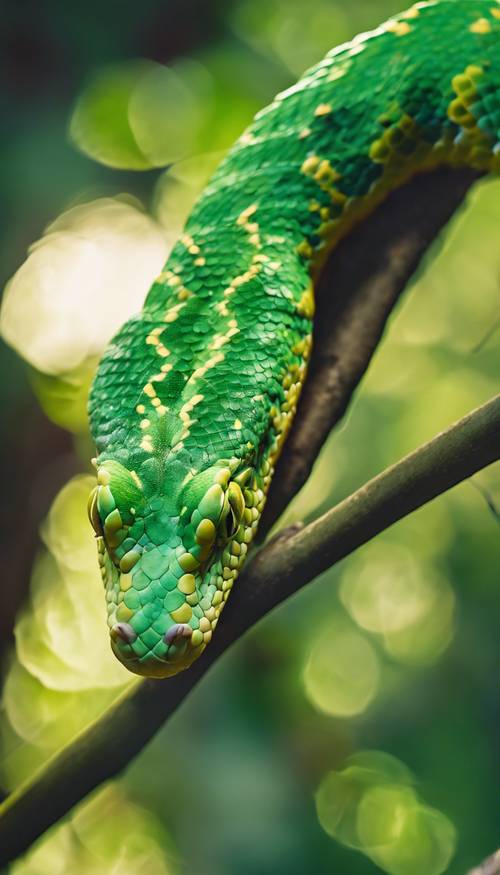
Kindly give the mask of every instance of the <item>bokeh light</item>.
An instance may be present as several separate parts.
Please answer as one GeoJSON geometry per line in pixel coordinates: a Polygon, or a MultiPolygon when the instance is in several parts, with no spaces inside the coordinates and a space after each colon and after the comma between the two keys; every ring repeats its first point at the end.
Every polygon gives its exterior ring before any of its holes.
{"type": "Polygon", "coordinates": [[[168,241],[162,228],[141,210],[139,204],[129,198],[102,198],[92,202],[73,207],[48,226],[43,238],[31,247],[28,257],[8,284],[3,299],[0,322],[0,330],[5,340],[34,367],[47,374],[55,375],[73,371],[88,359],[100,355],[107,343],[126,318],[140,310],[146,292],[163,265],[168,251],[168,241]]]}
{"type": "Polygon", "coordinates": [[[57,424],[75,432],[87,432],[87,401],[89,388],[100,356],[113,335],[127,318],[140,310],[147,290],[162,267],[180,226],[172,222],[168,230],[146,215],[138,202],[128,196],[103,198],[71,208],[50,225],[41,239],[31,247],[27,258],[6,286],[0,312],[0,334],[32,366],[31,383],[45,412],[57,424]]]}
{"type": "Polygon", "coordinates": [[[369,631],[382,633],[400,630],[428,615],[433,605],[435,584],[431,577],[435,573],[433,569],[421,564],[412,552],[397,544],[390,546],[386,543],[375,541],[355,556],[343,575],[340,592],[343,604],[358,624],[369,631]]]}
{"type": "Polygon", "coordinates": [[[455,597],[450,585],[432,562],[387,537],[369,544],[352,558],[342,575],[340,593],[341,601],[357,624],[368,631],[381,635],[387,652],[401,662],[418,665],[431,663],[437,659],[450,642],[453,632],[455,597]]]}
{"type": "MultiPolygon", "coordinates": [[[[7,720],[18,737],[29,744],[49,752],[60,749],[65,743],[100,714],[115,696],[115,690],[91,688],[87,689],[61,690],[50,687],[39,680],[14,657],[8,672],[3,691],[3,704],[7,720]]],[[[6,765],[10,776],[9,785],[18,783],[14,762],[6,765]]]]}
{"type": "Polygon", "coordinates": [[[142,170],[157,166],[163,166],[188,155],[193,149],[199,131],[211,104],[212,89],[210,76],[199,63],[185,63],[176,70],[161,64],[142,59],[104,67],[96,72],[79,98],[70,121],[70,136],[77,147],[94,160],[116,168],[142,170]]]}
{"type": "Polygon", "coordinates": [[[86,502],[94,482],[93,477],[82,475],[71,479],[56,497],[42,532],[49,551],[41,554],[34,568],[31,591],[31,606],[21,616],[15,629],[17,654],[21,664],[44,684],[52,689],[69,690],[103,687],[117,687],[130,682],[131,676],[113,656],[110,648],[107,629],[103,618],[105,614],[102,582],[96,560],[95,539],[86,514],[86,502]]]}
{"type": "Polygon", "coordinates": [[[340,42],[349,38],[349,24],[340,4],[335,4],[326,0],[320,0],[308,9],[308,14],[304,15],[301,0],[246,0],[237,5],[232,15],[233,26],[238,35],[260,52],[266,53],[281,61],[297,78],[331,48],[329,33],[334,29],[340,42]]]}
{"type": "Polygon", "coordinates": [[[306,694],[310,702],[318,709],[328,714],[340,717],[350,717],[364,712],[375,697],[379,685],[380,673],[378,660],[374,649],[366,638],[345,620],[340,618],[333,618],[313,637],[310,653],[303,672],[303,680],[306,694]]]}
{"type": "Polygon", "coordinates": [[[77,809],[66,823],[57,827],[21,860],[15,863],[11,869],[12,875],[64,875],[68,872],[77,872],[81,875],[172,875],[176,870],[173,853],[168,836],[158,820],[153,814],[130,801],[122,790],[115,786],[108,786],[100,791],[77,809]]]}
{"type": "Polygon", "coordinates": [[[434,581],[432,599],[428,605],[428,609],[422,616],[410,623],[406,627],[385,632],[383,639],[385,648],[388,654],[402,663],[410,665],[421,666],[430,665],[438,659],[446,649],[452,640],[455,629],[456,598],[453,591],[445,579],[437,577],[434,581]]]}
{"type": "Polygon", "coordinates": [[[348,847],[362,849],[363,844],[358,834],[357,816],[360,803],[367,790],[372,787],[397,782],[399,786],[408,786],[412,784],[412,775],[405,765],[396,758],[382,751],[359,751],[348,759],[343,770],[330,772],[323,778],[315,796],[317,814],[320,824],[329,835],[348,847]]]}
{"type": "Polygon", "coordinates": [[[108,66],[95,72],[78,100],[71,119],[69,130],[70,136],[75,145],[90,157],[109,166],[139,170],[151,167],[150,162],[140,149],[133,135],[128,115],[128,111],[131,95],[139,80],[150,70],[150,64],[143,60],[120,65],[108,66]]]}
{"type": "Polygon", "coordinates": [[[158,64],[150,64],[148,69],[139,78],[131,94],[128,109],[128,119],[135,138],[142,152],[153,166],[163,166],[190,155],[196,147],[199,132],[212,107],[213,88],[210,74],[200,63],[186,62],[174,69],[158,64]]]}
{"type": "Polygon", "coordinates": [[[456,833],[454,826],[444,814],[419,802],[416,795],[411,788],[388,784],[367,789],[360,803],[357,816],[357,830],[366,854],[381,868],[392,875],[440,875],[445,872],[455,849],[456,833]]]}
{"type": "Polygon", "coordinates": [[[404,764],[394,757],[378,751],[360,751],[347,760],[344,770],[330,772],[323,778],[316,794],[316,806],[319,822],[327,833],[345,846],[361,851],[383,870],[393,875],[438,875],[445,871],[455,850],[456,834],[454,826],[444,814],[426,805],[419,799],[414,787],[411,773],[404,764]]]}
{"type": "MultiPolygon", "coordinates": [[[[86,515],[86,500],[94,482],[93,477],[82,475],[71,479],[56,497],[41,532],[47,549],[39,554],[32,572],[30,602],[20,615],[15,626],[16,652],[10,662],[3,691],[3,734],[15,733],[19,743],[35,749],[35,759],[44,760],[49,752],[59,749],[100,714],[126,688],[137,682],[112,655],[105,620],[105,607],[101,580],[96,559],[95,540],[86,515]]],[[[17,745],[12,740],[6,744],[0,768],[4,785],[12,787],[25,777],[25,767],[17,745]]]]}

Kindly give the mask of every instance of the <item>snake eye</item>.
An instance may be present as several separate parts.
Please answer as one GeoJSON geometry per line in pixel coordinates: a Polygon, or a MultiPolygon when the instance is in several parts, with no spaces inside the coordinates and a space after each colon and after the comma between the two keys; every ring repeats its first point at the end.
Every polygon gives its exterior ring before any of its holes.
{"type": "Polygon", "coordinates": [[[98,487],[94,487],[89,496],[87,507],[88,518],[97,537],[103,537],[103,531],[101,519],[97,507],[97,501],[98,487]]]}
{"type": "Polygon", "coordinates": [[[233,510],[229,507],[226,514],[221,521],[220,532],[224,541],[227,541],[234,537],[239,527],[239,522],[237,521],[233,510]]]}
{"type": "Polygon", "coordinates": [[[240,486],[233,481],[229,483],[224,502],[219,529],[221,537],[225,541],[232,539],[236,534],[243,516],[245,504],[242,492],[240,486]]]}

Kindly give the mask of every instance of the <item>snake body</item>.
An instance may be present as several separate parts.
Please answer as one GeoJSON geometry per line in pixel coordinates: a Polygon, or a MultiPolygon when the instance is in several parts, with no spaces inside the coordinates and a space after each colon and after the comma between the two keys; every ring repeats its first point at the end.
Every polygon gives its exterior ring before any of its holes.
{"type": "Polygon", "coordinates": [[[310,354],[315,284],[324,261],[338,241],[392,191],[414,175],[445,164],[494,171],[500,169],[500,5],[494,0],[434,0],[418,4],[375,30],[336,48],[259,114],[223,160],[196,205],[160,276],[154,282],[140,314],[126,322],[102,358],[90,397],[91,428],[97,449],[97,485],[89,498],[89,515],[95,530],[106,595],[111,644],[116,655],[132,672],[157,677],[172,675],[191,664],[208,644],[256,531],[277,460],[294,415],[310,354]]]}

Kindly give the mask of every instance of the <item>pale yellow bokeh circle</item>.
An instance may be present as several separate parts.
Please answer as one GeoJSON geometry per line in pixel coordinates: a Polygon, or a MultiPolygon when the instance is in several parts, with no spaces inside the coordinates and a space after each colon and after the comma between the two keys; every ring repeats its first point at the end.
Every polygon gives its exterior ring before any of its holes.
{"type": "Polygon", "coordinates": [[[346,621],[336,620],[327,625],[312,646],[311,651],[303,672],[303,679],[306,695],[315,708],[332,716],[349,717],[362,713],[370,705],[378,690],[380,675],[379,663],[374,648],[364,636],[346,621]]]}

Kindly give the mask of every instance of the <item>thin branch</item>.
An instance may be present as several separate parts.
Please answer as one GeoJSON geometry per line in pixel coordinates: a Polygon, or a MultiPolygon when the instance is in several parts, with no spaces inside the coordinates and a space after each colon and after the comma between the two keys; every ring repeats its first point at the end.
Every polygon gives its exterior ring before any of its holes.
{"type": "Polygon", "coordinates": [[[496,853],[489,857],[477,867],[470,871],[468,875],[500,875],[500,849],[496,853]]]}
{"type": "Polygon", "coordinates": [[[497,318],[490,327],[476,344],[472,347],[471,352],[472,354],[476,354],[481,351],[500,328],[500,318],[497,318]]]}
{"type": "Polygon", "coordinates": [[[315,319],[313,353],[297,417],[277,468],[271,493],[259,527],[259,537],[265,534],[307,479],[320,449],[333,427],[342,417],[360,380],[367,369],[394,307],[429,246],[437,237],[478,177],[478,173],[469,169],[453,170],[441,168],[433,172],[418,176],[395,192],[366,220],[342,241],[326,264],[317,289],[317,313],[315,319]]]}
{"type": "Polygon", "coordinates": [[[500,521],[500,512],[495,503],[490,493],[479,483],[473,480],[470,481],[471,484],[481,496],[484,500],[488,510],[498,524],[500,521]]]}
{"type": "Polygon", "coordinates": [[[347,499],[306,527],[283,532],[260,551],[243,574],[230,600],[213,641],[199,660],[186,672],[165,681],[148,680],[140,682],[104,713],[102,717],[56,756],[25,785],[16,790],[0,807],[0,867],[24,851],[46,830],[98,785],[120,772],[144,746],[193,688],[215,660],[249,628],[276,606],[318,575],[406,515],[500,458],[500,399],[499,395],[367,483],[347,499]]]}

